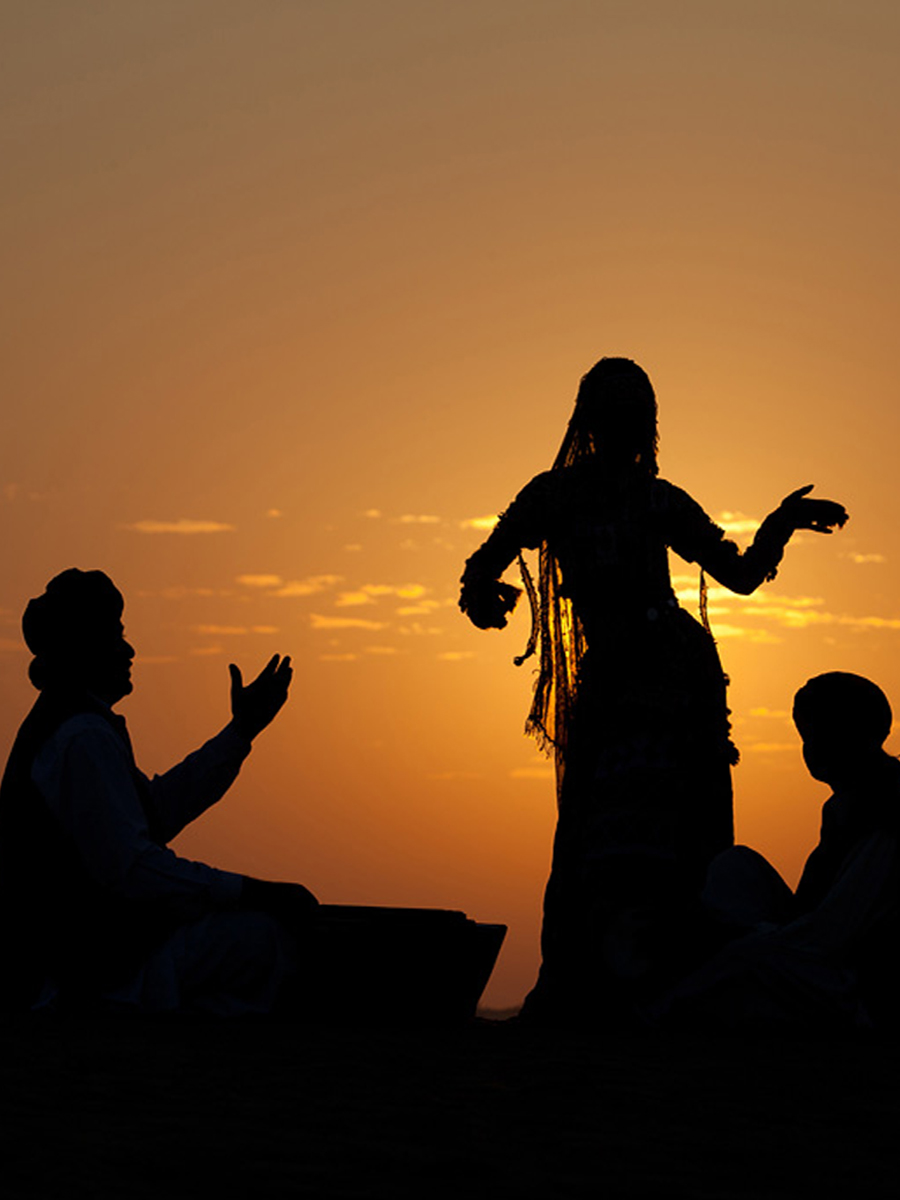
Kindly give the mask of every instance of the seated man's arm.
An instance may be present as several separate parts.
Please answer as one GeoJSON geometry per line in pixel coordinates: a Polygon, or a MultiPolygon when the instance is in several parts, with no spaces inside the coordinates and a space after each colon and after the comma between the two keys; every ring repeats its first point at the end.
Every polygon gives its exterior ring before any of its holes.
{"type": "Polygon", "coordinates": [[[237,777],[243,762],[251,750],[251,741],[231,722],[218,734],[171,769],[146,781],[150,798],[162,840],[169,842],[190,823],[222,798],[237,777]]]}
{"type": "Polygon", "coordinates": [[[779,928],[756,932],[728,943],[712,959],[690,973],[646,1010],[651,1018],[662,1021],[700,1020],[737,1028],[767,1023],[836,1020],[855,1025],[863,1018],[856,983],[853,955],[856,948],[896,899],[898,839],[887,833],[874,833],[860,840],[831,889],[816,909],[779,928]]]}
{"type": "Polygon", "coordinates": [[[862,838],[853,849],[834,883],[816,908],[777,930],[759,935],[760,943],[817,954],[832,960],[839,960],[852,953],[855,945],[863,939],[896,900],[898,868],[898,839],[889,832],[874,832],[862,838]]]}
{"type": "Polygon", "coordinates": [[[72,840],[72,849],[92,879],[112,893],[131,900],[159,903],[172,917],[186,921],[239,903],[243,877],[180,857],[152,839],[124,743],[102,717],[82,716],[65,723],[44,748],[35,761],[32,777],[49,808],[72,840]]]}
{"type": "Polygon", "coordinates": [[[287,700],[292,675],[291,658],[274,655],[255,679],[245,685],[240,668],[230,663],[232,720],[224,730],[176,767],[149,782],[155,817],[167,842],[205,810],[220,799],[236,777],[255,737],[270,724],[287,700]]]}

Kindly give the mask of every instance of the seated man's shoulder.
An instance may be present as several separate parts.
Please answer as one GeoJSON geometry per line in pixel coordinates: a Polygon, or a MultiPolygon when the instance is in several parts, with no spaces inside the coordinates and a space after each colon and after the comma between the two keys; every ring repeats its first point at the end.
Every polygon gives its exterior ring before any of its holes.
{"type": "Polygon", "coordinates": [[[44,742],[35,758],[35,773],[41,773],[70,755],[73,751],[108,756],[112,754],[121,754],[124,750],[122,739],[108,719],[98,713],[85,712],[75,714],[63,720],[44,742]]]}
{"type": "Polygon", "coordinates": [[[900,760],[892,756],[886,766],[883,785],[879,790],[878,796],[873,798],[875,802],[876,825],[880,828],[895,835],[900,832],[900,760]]]}
{"type": "Polygon", "coordinates": [[[119,736],[109,718],[95,712],[80,712],[68,717],[62,721],[51,736],[51,740],[62,742],[67,742],[77,738],[86,737],[120,740],[119,736]]]}

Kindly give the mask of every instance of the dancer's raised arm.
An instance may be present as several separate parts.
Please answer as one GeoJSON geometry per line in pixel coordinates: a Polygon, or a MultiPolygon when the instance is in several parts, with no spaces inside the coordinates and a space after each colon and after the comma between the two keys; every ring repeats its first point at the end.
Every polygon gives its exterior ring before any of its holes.
{"type": "Polygon", "coordinates": [[[740,594],[750,594],[765,581],[774,579],[787,543],[797,530],[806,530],[829,534],[846,523],[849,514],[842,505],[831,500],[807,498],[814,485],[807,485],[789,494],[762,522],[751,545],[743,551],[723,536],[723,531],[696,506],[682,491],[682,502],[675,506],[678,514],[668,539],[669,544],[681,557],[698,563],[714,579],[730,590],[740,594]]]}

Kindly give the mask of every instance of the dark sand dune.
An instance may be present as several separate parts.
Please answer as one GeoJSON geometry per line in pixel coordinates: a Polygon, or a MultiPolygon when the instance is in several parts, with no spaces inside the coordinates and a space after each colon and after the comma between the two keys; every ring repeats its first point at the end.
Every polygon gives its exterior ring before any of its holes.
{"type": "Polygon", "coordinates": [[[204,1197],[217,1195],[357,1197],[612,1197],[619,1196],[780,1198],[893,1196],[896,1192],[898,1048],[868,1039],[746,1041],[528,1032],[489,1021],[454,1030],[346,1030],[246,1023],[200,1024],[3,1019],[2,1166],[2,1197],[204,1197]]]}

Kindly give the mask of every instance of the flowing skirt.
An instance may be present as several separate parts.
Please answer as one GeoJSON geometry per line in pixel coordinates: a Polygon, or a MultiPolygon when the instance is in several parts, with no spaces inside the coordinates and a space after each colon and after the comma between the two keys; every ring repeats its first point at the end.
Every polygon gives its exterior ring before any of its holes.
{"type": "Polygon", "coordinates": [[[607,985],[611,958],[619,961],[618,971],[642,973],[637,960],[652,965],[672,914],[697,900],[710,859],[734,843],[730,766],[738,757],[729,735],[726,685],[712,636],[683,610],[673,607],[655,620],[593,641],[584,663],[564,764],[552,866],[544,901],[541,977],[526,1003],[526,1011],[549,1005],[567,1010],[574,1004],[594,1003],[589,997],[607,985]]]}

